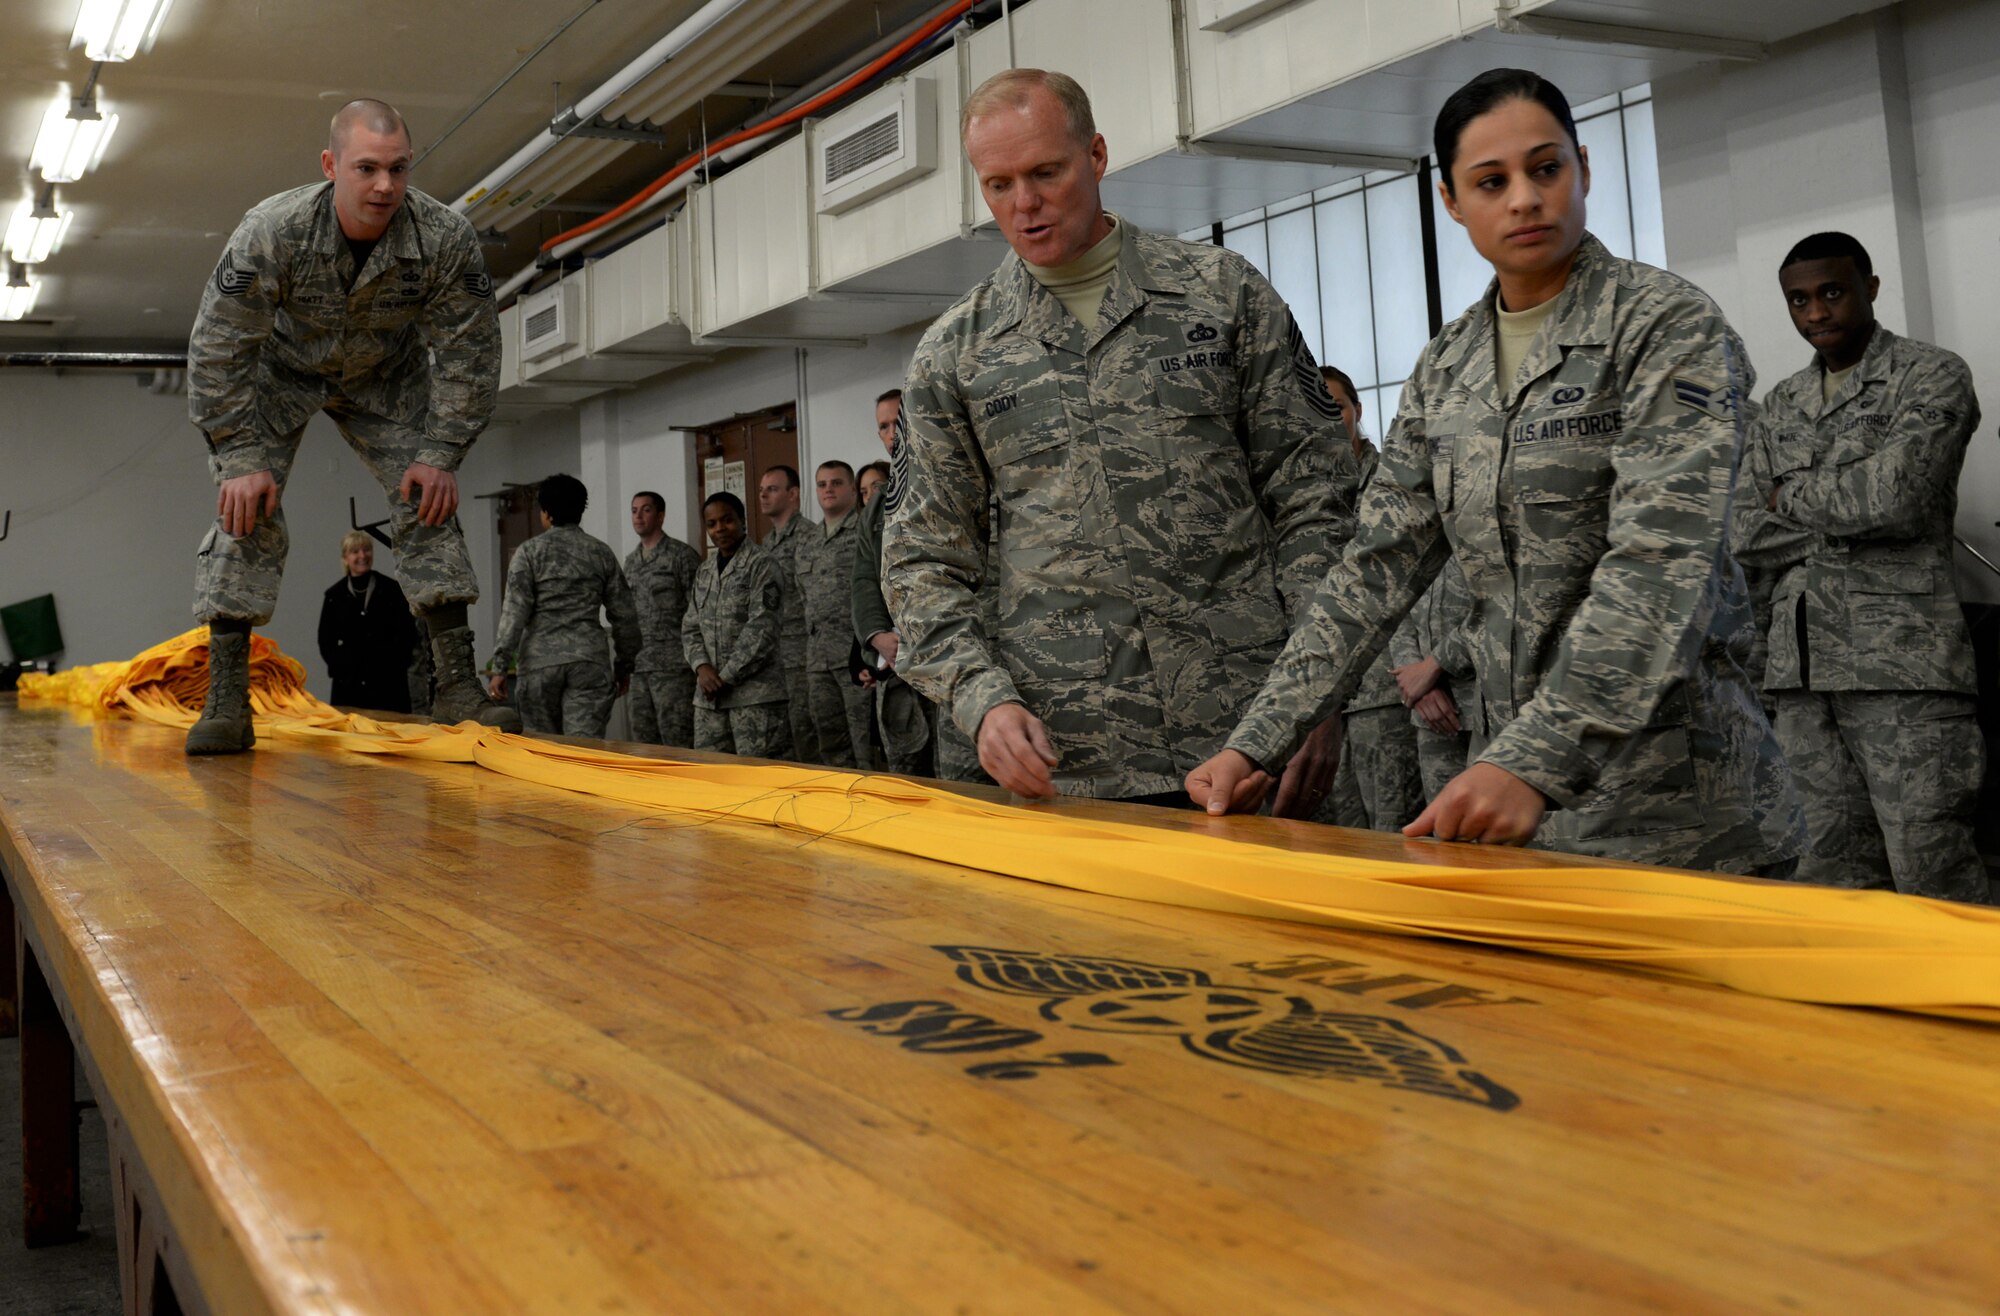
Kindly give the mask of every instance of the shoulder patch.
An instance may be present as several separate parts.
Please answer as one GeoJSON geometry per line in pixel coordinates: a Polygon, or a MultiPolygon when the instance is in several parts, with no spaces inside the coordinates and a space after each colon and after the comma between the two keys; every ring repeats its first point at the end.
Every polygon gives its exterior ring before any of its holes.
{"type": "Polygon", "coordinates": [[[239,297],[248,292],[255,282],[254,272],[236,268],[229,256],[225,255],[214,276],[214,283],[218,292],[226,296],[239,297]]]}
{"type": "Polygon", "coordinates": [[[491,298],[493,291],[493,284],[489,275],[483,270],[469,270],[463,276],[462,285],[467,293],[476,298],[482,299],[491,298]]]}
{"type": "Polygon", "coordinates": [[[1287,311],[1289,350],[1300,389],[1307,403],[1322,419],[1333,422],[1341,421],[1341,413],[1320,373],[1318,365],[1295,318],[1287,311]]]}
{"type": "Polygon", "coordinates": [[[762,603],[767,610],[776,611],[780,609],[782,602],[782,588],[776,580],[765,582],[762,592],[762,603]]]}
{"type": "Polygon", "coordinates": [[[891,464],[891,480],[880,496],[884,501],[883,515],[885,520],[896,511],[909,484],[909,446],[907,439],[906,413],[900,408],[892,437],[890,460],[891,464]]]}
{"type": "Polygon", "coordinates": [[[1734,421],[1738,412],[1737,390],[1730,386],[1711,388],[1677,375],[1671,382],[1675,400],[1685,407],[1723,421],[1734,421]]]}

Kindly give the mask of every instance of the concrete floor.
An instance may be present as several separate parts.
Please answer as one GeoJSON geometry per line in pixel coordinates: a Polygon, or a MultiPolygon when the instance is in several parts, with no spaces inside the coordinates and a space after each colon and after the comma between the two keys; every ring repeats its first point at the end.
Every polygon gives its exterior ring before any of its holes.
{"type": "MultiPolygon", "coordinates": [[[[13,1039],[0,1040],[0,1316],[117,1316],[121,1309],[106,1137],[103,1121],[94,1107],[83,1111],[80,1127],[84,1238],[68,1245],[30,1250],[22,1243],[23,1218],[19,1098],[19,1043],[13,1039]]],[[[80,1098],[90,1095],[80,1073],[76,1085],[80,1098]]]]}

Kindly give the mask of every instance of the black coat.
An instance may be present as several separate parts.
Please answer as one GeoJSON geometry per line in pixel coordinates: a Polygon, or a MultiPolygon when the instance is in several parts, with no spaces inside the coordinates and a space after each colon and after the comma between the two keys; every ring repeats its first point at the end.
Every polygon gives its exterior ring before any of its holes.
{"type": "Polygon", "coordinates": [[[394,579],[371,571],[375,587],[365,611],[344,577],[325,591],[317,642],[332,682],[331,703],[341,706],[402,713],[411,711],[407,672],[418,633],[404,593],[394,579]]]}

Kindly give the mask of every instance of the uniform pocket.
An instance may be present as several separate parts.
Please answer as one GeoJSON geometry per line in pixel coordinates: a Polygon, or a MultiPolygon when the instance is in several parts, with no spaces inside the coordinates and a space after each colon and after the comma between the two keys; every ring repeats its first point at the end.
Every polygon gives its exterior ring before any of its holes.
{"type": "Polygon", "coordinates": [[[1933,620],[1933,573],[1929,562],[1891,558],[1849,558],[1846,574],[1849,620],[1852,633],[1878,655],[1926,655],[1938,648],[1940,634],[1948,633],[1933,620]]]}
{"type": "Polygon", "coordinates": [[[1595,500],[1607,503],[1615,473],[1600,449],[1581,445],[1566,445],[1558,447],[1518,449],[1514,465],[1514,488],[1516,501],[1524,505],[1542,505],[1585,502],[1595,500]]]}

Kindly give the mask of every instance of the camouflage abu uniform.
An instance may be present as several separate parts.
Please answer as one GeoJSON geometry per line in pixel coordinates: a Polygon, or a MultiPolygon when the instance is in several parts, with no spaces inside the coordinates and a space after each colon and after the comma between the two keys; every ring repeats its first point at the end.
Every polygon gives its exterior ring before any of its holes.
{"type": "Polygon", "coordinates": [[[1586,235],[1565,288],[1510,385],[1496,381],[1494,289],[1427,346],[1405,391],[1352,548],[1332,572],[1230,745],[1262,764],[1281,765],[1317,719],[1350,691],[1450,555],[1458,558],[1476,603],[1465,632],[1478,682],[1458,698],[1475,756],[1527,781],[1553,802],[1534,841],[1545,848],[1689,868],[1782,873],[1798,851],[1804,830],[1798,800],[1769,724],[1741,672],[1751,618],[1724,531],[1742,433],[1732,400],[1751,380],[1738,340],[1710,299],[1675,275],[1616,258],[1586,235]]]}
{"type": "MultiPolygon", "coordinates": [[[[433,528],[418,524],[416,503],[399,500],[400,479],[413,461],[454,472],[488,420],[495,400],[500,344],[491,286],[473,230],[463,216],[412,188],[357,277],[335,215],[331,182],[280,193],[253,208],[237,228],[204,291],[189,349],[189,417],[209,438],[211,471],[218,482],[267,470],[284,487],[307,421],[325,410],[383,488],[391,515],[391,537],[404,589],[414,612],[478,599],[476,580],[457,519],[433,528]]],[[[289,541],[282,509],[239,539],[227,535],[218,519],[199,546],[194,612],[197,620],[240,619],[263,626],[275,607],[289,541]]]]}
{"type": "Polygon", "coordinates": [[[1823,365],[1817,360],[1773,389],[1749,438],[1736,516],[1740,553],[1775,574],[1766,690],[1777,700],[1777,732],[1804,793],[1810,840],[1799,877],[1843,887],[1892,887],[1907,893],[1975,902],[1988,899],[1988,880],[1972,837],[1985,754],[1976,718],[1974,652],[1955,586],[1952,540],[1960,468],[1980,414],[1970,374],[1959,356],[1876,325],[1865,354],[1830,402],[1823,399],[1823,365]],[[1774,483],[1778,488],[1775,510],[1765,510],[1774,483]]]}
{"type": "MultiPolygon", "coordinates": [[[[1451,690],[1455,703],[1471,697],[1476,688],[1472,660],[1463,635],[1472,600],[1455,556],[1449,560],[1389,642],[1391,667],[1403,667],[1428,657],[1437,659],[1443,672],[1439,687],[1451,690]]],[[[1449,734],[1434,732],[1415,710],[1408,714],[1416,733],[1420,774],[1425,800],[1432,800],[1469,763],[1470,733],[1464,730],[1449,734]]]]}
{"type": "Polygon", "coordinates": [[[852,620],[852,585],[861,509],[857,506],[838,522],[811,527],[799,540],[797,581],[805,612],[808,710],[820,750],[820,761],[830,767],[875,769],[871,730],[873,695],[850,680],[849,660],[855,641],[852,620]]]}
{"type": "Polygon", "coordinates": [[[772,530],[761,544],[777,574],[782,591],[780,655],[795,756],[799,762],[817,763],[822,761],[817,730],[810,716],[805,603],[798,579],[801,555],[818,526],[801,512],[793,515],[784,526],[772,530]]]}
{"type": "Polygon", "coordinates": [[[626,557],[622,567],[637,609],[642,640],[629,693],[631,729],[635,742],[692,747],[694,677],[686,663],[682,640],[682,627],[693,581],[702,559],[692,546],[667,534],[651,551],[639,543],[626,557]]]}
{"type": "Polygon", "coordinates": [[[1086,328],[1010,253],[993,274],[932,325],[919,346],[905,388],[909,481],[887,513],[882,579],[904,643],[903,675],[948,712],[969,738],[994,706],[1018,700],[1045,723],[1058,756],[1054,781],[1061,793],[1115,799],[1180,791],[1184,775],[1216,750],[1256,688],[1351,527],[1357,469],[1335,406],[1283,301],[1236,253],[1129,230],[1094,327],[1086,328]],[[982,590],[996,590],[989,621],[982,590]]]}
{"type": "Polygon", "coordinates": [[[721,694],[710,698],[697,689],[693,699],[695,748],[762,758],[792,758],[792,743],[784,672],[779,660],[784,588],[771,557],[764,549],[745,542],[725,566],[712,549],[697,572],[682,628],[684,657],[692,673],[705,663],[714,666],[725,687],[721,694]]]}
{"type": "MultiPolygon", "coordinates": [[[[1355,828],[1397,831],[1420,815],[1424,805],[1416,729],[1403,705],[1400,689],[1393,675],[1391,655],[1386,651],[1369,669],[1359,688],[1342,709],[1342,745],[1334,786],[1313,819],[1355,828]]],[[[1361,456],[1361,487],[1364,492],[1380,461],[1380,453],[1370,445],[1361,456]]],[[[1391,653],[1399,641],[1408,642],[1415,614],[1398,627],[1390,642],[1391,653]]]]}
{"type": "MultiPolygon", "coordinates": [[[[872,693],[888,771],[928,777],[936,775],[937,721],[936,708],[897,674],[879,672],[872,693]]],[[[851,617],[854,634],[866,654],[874,652],[868,642],[877,635],[897,629],[882,592],[880,568],[882,531],[890,493],[885,489],[860,511],[851,592],[851,617]]]]}
{"type": "Polygon", "coordinates": [[[492,662],[493,670],[517,674],[516,701],[527,731],[602,738],[615,696],[615,685],[631,673],[641,645],[639,618],[631,592],[613,550],[575,525],[555,525],[518,547],[510,564],[492,662]],[[616,659],[608,664],[600,610],[610,618],[616,659]]]}

